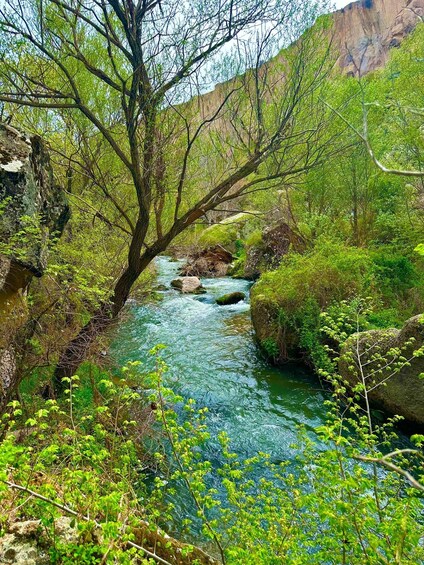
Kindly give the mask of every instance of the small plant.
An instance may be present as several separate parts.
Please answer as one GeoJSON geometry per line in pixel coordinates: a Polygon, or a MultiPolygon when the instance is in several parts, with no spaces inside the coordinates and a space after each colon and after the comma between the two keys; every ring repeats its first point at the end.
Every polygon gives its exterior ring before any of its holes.
{"type": "MultiPolygon", "coordinates": [[[[346,395],[346,385],[335,370],[325,376],[333,381],[333,396],[327,400],[328,416],[325,424],[315,430],[299,429],[298,443],[292,446],[292,458],[277,463],[265,452],[246,459],[231,450],[231,439],[223,432],[216,438],[211,438],[207,428],[208,411],[204,408],[197,408],[193,400],[184,400],[164,385],[165,367],[157,347],[152,352],[156,357],[156,370],[138,377],[139,364],[126,365],[118,378],[101,380],[98,386],[100,400],[94,410],[83,411],[78,404],[79,377],[66,380],[66,402],[47,401],[27,418],[17,400],[10,403],[8,414],[3,417],[0,456],[1,523],[2,533],[7,531],[10,520],[40,520],[41,540],[49,550],[52,563],[174,563],[177,555],[182,564],[210,563],[212,559],[199,549],[165,537],[158,526],[163,524],[190,537],[194,528],[200,526],[204,539],[213,543],[224,565],[322,564],[345,565],[415,564],[424,561],[422,510],[423,472],[420,448],[424,443],[423,435],[413,437],[417,448],[392,449],[397,437],[395,426],[398,417],[377,426],[372,420],[368,404],[359,402],[367,390],[359,385],[354,395],[346,395]],[[147,448],[146,434],[141,438],[136,435],[137,422],[131,418],[132,408],[141,403],[151,418],[151,449],[156,471],[153,486],[148,490],[143,473],[144,463],[140,455],[140,441],[147,448]],[[184,490],[193,503],[194,512],[180,523],[176,521],[174,504],[176,489],[184,490]],[[220,464],[216,467],[203,455],[209,441],[220,447],[220,464]],[[73,538],[66,541],[56,534],[58,519],[67,516],[73,538]],[[127,385],[137,382],[138,393],[127,385]]],[[[350,332],[352,305],[344,304],[345,315],[323,317],[334,344],[343,342],[344,332],[350,332]]],[[[358,320],[368,309],[360,300],[357,304],[358,320]]]]}

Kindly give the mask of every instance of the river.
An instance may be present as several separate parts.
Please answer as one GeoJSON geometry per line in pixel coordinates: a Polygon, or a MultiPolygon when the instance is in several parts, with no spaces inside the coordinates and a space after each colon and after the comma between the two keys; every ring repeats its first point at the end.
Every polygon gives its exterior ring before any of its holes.
{"type": "MultiPolygon", "coordinates": [[[[232,449],[243,457],[250,457],[261,451],[269,453],[274,461],[290,459],[292,452],[290,446],[297,439],[297,427],[301,425],[311,430],[323,423],[325,416],[324,400],[327,396],[315,377],[300,367],[290,366],[280,369],[270,366],[262,357],[254,341],[248,300],[232,306],[218,306],[215,302],[216,298],[229,292],[242,291],[248,296],[251,282],[224,277],[201,280],[208,293],[201,295],[183,295],[169,287],[171,280],[176,277],[181,263],[160,256],[156,261],[158,284],[166,286],[168,290],[160,292],[162,300],[130,305],[131,314],[121,326],[113,348],[116,357],[122,364],[131,360],[142,361],[143,370],[153,368],[154,361],[149,354],[150,349],[159,343],[167,346],[161,354],[169,367],[165,382],[182,397],[195,399],[199,407],[208,406],[207,423],[213,439],[222,430],[230,436],[232,449]]],[[[219,451],[213,440],[204,455],[215,465],[219,465],[219,451]]],[[[189,503],[181,499],[178,506],[190,514],[189,503]]]]}

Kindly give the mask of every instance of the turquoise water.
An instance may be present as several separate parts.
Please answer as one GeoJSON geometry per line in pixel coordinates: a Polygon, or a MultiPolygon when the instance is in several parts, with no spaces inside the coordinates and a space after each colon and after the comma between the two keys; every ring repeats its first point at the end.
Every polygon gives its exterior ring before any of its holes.
{"type": "MultiPolygon", "coordinates": [[[[214,302],[218,296],[235,291],[244,291],[248,297],[251,282],[227,278],[201,280],[208,293],[201,295],[183,295],[170,288],[170,281],[176,276],[181,263],[162,257],[157,260],[158,283],[170,289],[162,292],[162,300],[140,305],[132,302],[128,319],[122,323],[113,347],[116,358],[122,364],[131,360],[140,360],[144,371],[153,369],[155,363],[148,351],[159,343],[167,345],[162,355],[169,368],[165,378],[166,384],[183,397],[195,399],[199,407],[208,406],[207,423],[213,440],[205,447],[204,455],[216,468],[220,462],[220,452],[216,437],[220,431],[226,431],[231,439],[231,448],[242,457],[250,457],[260,452],[268,452],[274,462],[293,458],[293,450],[289,447],[297,440],[297,427],[301,424],[310,430],[322,424],[325,417],[324,401],[327,396],[317,379],[302,368],[291,366],[281,369],[270,366],[262,357],[254,341],[248,300],[232,306],[219,306],[214,302]]],[[[196,514],[188,495],[181,490],[174,499],[181,517],[196,514]]],[[[258,468],[258,480],[261,472],[258,468]]]]}
{"type": "MultiPolygon", "coordinates": [[[[229,292],[242,291],[248,294],[251,282],[227,278],[203,279],[202,283],[207,290],[205,295],[183,295],[172,289],[162,292],[162,301],[142,305],[132,304],[130,319],[121,325],[114,347],[120,362],[139,359],[145,367],[153,367],[153,361],[147,352],[158,343],[167,345],[162,355],[169,368],[166,380],[179,395],[196,400],[199,406],[207,406],[209,410],[208,425],[213,436],[224,429],[231,437],[233,449],[243,456],[249,456],[264,450],[279,460],[290,455],[290,445],[295,441],[297,425],[301,424],[311,429],[321,424],[325,416],[324,400],[326,396],[316,378],[303,369],[293,366],[281,369],[271,367],[262,357],[254,341],[248,301],[230,306],[219,306],[214,303],[216,298],[229,292]]],[[[168,286],[176,275],[181,264],[161,256],[157,261],[158,283],[168,286]]]]}

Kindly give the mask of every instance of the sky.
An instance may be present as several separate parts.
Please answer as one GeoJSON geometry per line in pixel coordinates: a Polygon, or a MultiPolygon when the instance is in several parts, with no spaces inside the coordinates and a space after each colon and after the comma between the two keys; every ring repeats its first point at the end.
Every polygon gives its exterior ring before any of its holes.
{"type": "Polygon", "coordinates": [[[354,0],[335,0],[335,4],[338,9],[343,7],[350,3],[350,2],[354,0]]]}

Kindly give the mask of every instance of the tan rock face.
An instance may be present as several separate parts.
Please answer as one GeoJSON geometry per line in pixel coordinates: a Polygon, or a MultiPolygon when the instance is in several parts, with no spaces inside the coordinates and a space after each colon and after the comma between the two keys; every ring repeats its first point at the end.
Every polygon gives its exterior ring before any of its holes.
{"type": "MultiPolygon", "coordinates": [[[[29,520],[24,522],[16,522],[11,524],[7,533],[0,538],[0,564],[31,565],[48,565],[51,561],[48,551],[48,547],[52,542],[52,538],[47,535],[39,520],[29,520]]],[[[71,526],[71,518],[63,516],[55,519],[55,535],[60,539],[61,543],[78,543],[78,532],[75,526],[71,526]]]]}
{"type": "MultiPolygon", "coordinates": [[[[331,31],[332,39],[339,66],[347,74],[358,76],[382,67],[386,63],[390,49],[399,46],[402,41],[415,27],[420,22],[424,22],[424,0],[359,0],[332,14],[333,24],[331,31]]],[[[196,98],[199,110],[204,116],[210,115],[219,105],[227,91],[227,84],[218,84],[213,91],[196,98]]],[[[275,60],[279,61],[281,56],[277,56],[275,60]]]]}
{"type": "Polygon", "coordinates": [[[419,21],[424,21],[424,0],[362,0],[351,4],[333,14],[334,24],[334,42],[340,53],[339,64],[347,73],[355,76],[362,75],[383,66],[386,62],[390,48],[399,46],[404,37],[410,33],[419,21]]]}

